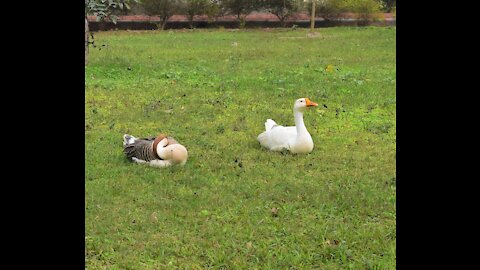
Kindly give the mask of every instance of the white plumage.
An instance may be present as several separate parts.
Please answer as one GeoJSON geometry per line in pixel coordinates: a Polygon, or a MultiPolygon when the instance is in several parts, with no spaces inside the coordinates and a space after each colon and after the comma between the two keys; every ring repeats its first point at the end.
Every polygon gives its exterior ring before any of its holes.
{"type": "Polygon", "coordinates": [[[314,145],[310,134],[306,128],[303,119],[303,112],[309,107],[318,106],[318,104],[309,100],[308,98],[300,98],[294,102],[294,110],[295,126],[287,126],[287,127],[279,125],[272,119],[266,119],[265,126],[266,131],[260,134],[257,138],[261,145],[271,151],[281,151],[285,149],[293,153],[310,153],[313,149],[314,145]]]}

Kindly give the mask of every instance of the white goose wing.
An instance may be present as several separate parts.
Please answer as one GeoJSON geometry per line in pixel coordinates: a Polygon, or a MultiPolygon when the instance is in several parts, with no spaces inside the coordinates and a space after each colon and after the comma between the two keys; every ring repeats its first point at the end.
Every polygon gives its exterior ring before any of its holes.
{"type": "Polygon", "coordinates": [[[285,127],[280,125],[275,125],[270,127],[270,129],[260,134],[257,138],[261,145],[266,148],[273,151],[281,151],[284,149],[290,149],[290,145],[295,141],[297,133],[296,127],[292,126],[285,127]]]}

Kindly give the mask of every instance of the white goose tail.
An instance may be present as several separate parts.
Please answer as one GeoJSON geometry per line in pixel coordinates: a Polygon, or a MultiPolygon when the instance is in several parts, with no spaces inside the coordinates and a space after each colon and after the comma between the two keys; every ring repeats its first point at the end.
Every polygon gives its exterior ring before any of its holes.
{"type": "Polygon", "coordinates": [[[270,119],[267,119],[265,123],[265,131],[262,133],[258,135],[257,139],[262,146],[268,148],[270,148],[270,140],[269,133],[272,128],[276,126],[277,126],[277,124],[274,120],[270,119]]]}
{"type": "Polygon", "coordinates": [[[270,119],[267,119],[265,123],[265,127],[266,131],[270,131],[273,127],[277,125],[277,124],[274,120],[270,119]]]}
{"type": "Polygon", "coordinates": [[[135,142],[137,138],[135,138],[135,137],[128,134],[124,134],[123,137],[123,144],[124,146],[130,144],[134,143],[135,142]]]}

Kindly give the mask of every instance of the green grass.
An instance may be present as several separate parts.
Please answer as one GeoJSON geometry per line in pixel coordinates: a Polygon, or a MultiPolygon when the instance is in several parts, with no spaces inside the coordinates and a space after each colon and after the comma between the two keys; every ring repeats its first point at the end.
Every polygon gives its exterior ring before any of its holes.
{"type": "Polygon", "coordinates": [[[85,71],[85,177],[86,269],[395,269],[396,247],[396,28],[352,27],[318,29],[319,37],[307,38],[307,30],[247,30],[243,31],[211,30],[148,32],[102,32],[95,35],[97,49],[90,49],[90,63],[85,71]],[[264,130],[264,121],[269,117],[284,125],[293,125],[292,103],[299,97],[308,97],[321,105],[307,112],[303,118],[315,144],[315,150],[308,156],[269,152],[261,148],[255,137],[264,130]],[[170,134],[189,149],[189,159],[186,166],[160,169],[129,163],[122,153],[122,135],[151,136],[160,132],[170,134]],[[277,217],[271,214],[272,207],[279,208],[277,217]],[[334,65],[331,73],[324,69],[329,65],[334,65]]]}

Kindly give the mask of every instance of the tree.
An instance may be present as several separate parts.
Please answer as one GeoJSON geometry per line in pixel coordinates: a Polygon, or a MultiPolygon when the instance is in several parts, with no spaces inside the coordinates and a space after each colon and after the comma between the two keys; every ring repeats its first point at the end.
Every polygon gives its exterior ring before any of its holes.
{"type": "Polygon", "coordinates": [[[310,15],[312,12],[312,6],[314,6],[315,12],[314,12],[317,16],[321,17],[326,20],[331,20],[337,18],[342,12],[346,11],[345,6],[346,6],[344,0],[317,0],[313,1],[309,1],[311,2],[308,6],[307,4],[307,9],[310,15]]]}
{"type": "Polygon", "coordinates": [[[209,6],[207,10],[207,15],[210,17],[220,17],[225,15],[228,13],[227,10],[226,6],[222,3],[225,0],[210,0],[211,4],[209,6]]]}
{"type": "Polygon", "coordinates": [[[314,31],[315,25],[316,6],[316,1],[314,0],[315,1],[310,1],[312,2],[311,7],[311,16],[310,21],[311,23],[310,30],[313,34],[314,31]]]}
{"type": "MultiPolygon", "coordinates": [[[[380,11],[381,5],[380,0],[315,0],[315,13],[326,20],[331,20],[336,19],[341,16],[342,13],[346,12],[350,12],[357,13],[360,19],[366,20],[371,19],[372,15],[380,11]]],[[[307,8],[310,13],[313,8],[309,4],[307,8]]]]}
{"type": "Polygon", "coordinates": [[[183,3],[182,8],[183,12],[187,17],[189,24],[190,28],[193,28],[193,20],[195,15],[203,15],[208,13],[209,6],[211,5],[211,1],[209,0],[184,0],[183,3]]]}
{"type": "Polygon", "coordinates": [[[245,20],[246,16],[256,9],[259,5],[261,2],[254,0],[224,0],[220,2],[222,6],[228,13],[236,16],[239,23],[239,27],[243,28],[245,24],[245,20]]]}
{"type": "Polygon", "coordinates": [[[126,10],[130,9],[129,4],[133,2],[138,2],[138,0],[85,0],[85,65],[89,64],[88,63],[88,53],[90,41],[88,37],[93,36],[89,30],[89,25],[87,15],[95,15],[97,20],[98,21],[102,21],[108,18],[114,23],[116,24],[117,20],[117,16],[113,14],[114,11],[119,10],[126,10]]]}
{"type": "Polygon", "coordinates": [[[269,12],[275,15],[279,19],[282,26],[283,27],[287,26],[286,25],[286,19],[291,16],[300,9],[300,1],[298,0],[264,0],[262,4],[263,7],[269,12]]]}
{"type": "Polygon", "coordinates": [[[170,17],[181,11],[181,6],[182,4],[180,0],[142,0],[143,6],[147,14],[151,16],[158,16],[161,21],[160,30],[164,30],[168,20],[170,17]]]}
{"type": "Polygon", "coordinates": [[[388,12],[392,12],[395,9],[396,5],[396,0],[381,0],[381,3],[382,1],[384,11],[388,12]]]}
{"type": "Polygon", "coordinates": [[[367,21],[372,18],[373,15],[381,10],[381,5],[380,0],[346,0],[347,6],[350,10],[358,14],[359,14],[359,18],[365,21],[367,21]]]}
{"type": "Polygon", "coordinates": [[[87,17],[86,19],[85,17],[85,65],[89,64],[88,63],[89,44],[90,43],[89,38],[89,33],[90,35],[89,28],[87,17]]]}

